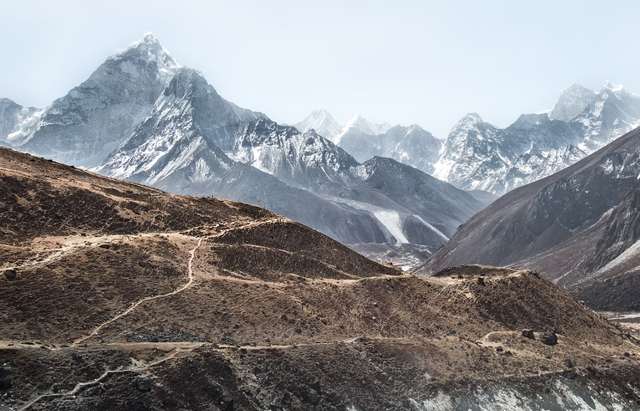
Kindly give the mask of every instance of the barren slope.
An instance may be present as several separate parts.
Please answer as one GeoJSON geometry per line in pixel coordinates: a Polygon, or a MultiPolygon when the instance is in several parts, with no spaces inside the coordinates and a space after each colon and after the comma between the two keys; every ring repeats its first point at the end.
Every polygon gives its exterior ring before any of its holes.
{"type": "Polygon", "coordinates": [[[640,402],[639,350],[635,342],[546,280],[528,272],[473,266],[455,268],[425,280],[391,267],[376,264],[313,230],[258,208],[233,201],[170,195],[147,187],[106,178],[5,149],[0,150],[0,270],[0,387],[0,409],[104,410],[109,409],[280,410],[495,409],[496,397],[524,404],[532,410],[564,404],[566,409],[584,409],[584,403],[634,410],[640,402]],[[556,331],[557,345],[543,343],[545,331],[556,331]],[[535,338],[524,338],[522,329],[533,329],[535,338]]]}

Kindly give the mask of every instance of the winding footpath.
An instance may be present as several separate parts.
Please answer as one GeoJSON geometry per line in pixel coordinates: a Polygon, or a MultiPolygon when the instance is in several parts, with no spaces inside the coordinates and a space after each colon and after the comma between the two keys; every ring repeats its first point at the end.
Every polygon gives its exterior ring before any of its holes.
{"type": "Polygon", "coordinates": [[[84,388],[96,385],[106,378],[108,376],[112,374],[125,373],[137,373],[145,371],[154,366],[175,358],[180,351],[176,349],[174,352],[166,357],[144,365],[133,365],[128,367],[120,368],[113,370],[106,370],[105,372],[95,379],[90,381],[77,383],[71,391],[60,393],[47,393],[39,396],[19,409],[19,411],[25,411],[40,401],[44,399],[62,398],[63,397],[73,396],[79,392],[84,388]]]}
{"type": "Polygon", "coordinates": [[[194,278],[192,266],[196,251],[201,245],[203,238],[200,238],[196,246],[190,252],[190,257],[188,261],[188,282],[177,289],[169,293],[154,296],[146,297],[132,304],[131,307],[123,312],[99,325],[88,335],[75,340],[72,346],[77,346],[87,340],[98,334],[102,328],[110,324],[127,315],[141,305],[147,302],[172,296],[177,294],[191,287],[194,281],[194,278]]]}

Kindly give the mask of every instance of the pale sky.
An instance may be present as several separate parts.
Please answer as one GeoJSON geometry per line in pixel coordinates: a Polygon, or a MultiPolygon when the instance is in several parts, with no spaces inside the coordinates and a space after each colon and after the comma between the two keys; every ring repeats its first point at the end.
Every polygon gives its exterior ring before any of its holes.
{"type": "Polygon", "coordinates": [[[598,91],[607,79],[640,95],[640,67],[638,23],[640,16],[640,1],[463,1],[257,0],[209,1],[187,0],[124,1],[0,0],[0,36],[1,40],[0,95],[26,106],[44,107],[86,79],[99,64],[151,30],[179,63],[200,70],[222,96],[243,107],[262,112],[280,123],[296,123],[316,108],[326,108],[342,125],[356,112],[373,121],[407,125],[416,123],[443,139],[454,124],[468,112],[477,112],[486,120],[505,128],[521,114],[551,109],[562,89],[575,82],[598,91]]]}

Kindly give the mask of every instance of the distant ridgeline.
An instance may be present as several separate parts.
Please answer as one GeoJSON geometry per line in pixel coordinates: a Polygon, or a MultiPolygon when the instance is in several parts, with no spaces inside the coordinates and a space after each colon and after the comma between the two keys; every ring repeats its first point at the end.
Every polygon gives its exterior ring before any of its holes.
{"type": "Polygon", "coordinates": [[[416,125],[391,127],[387,124],[376,125],[357,115],[341,128],[326,110],[316,110],[303,121],[294,125],[301,131],[314,130],[346,150],[358,161],[365,161],[375,156],[389,157],[424,171],[463,190],[484,190],[499,196],[515,188],[538,180],[567,167],[640,125],[640,98],[618,86],[607,82],[598,94],[575,83],[564,90],[554,108],[546,113],[521,115],[516,122],[503,130],[485,121],[477,114],[468,114],[456,124],[443,142],[416,125]]]}

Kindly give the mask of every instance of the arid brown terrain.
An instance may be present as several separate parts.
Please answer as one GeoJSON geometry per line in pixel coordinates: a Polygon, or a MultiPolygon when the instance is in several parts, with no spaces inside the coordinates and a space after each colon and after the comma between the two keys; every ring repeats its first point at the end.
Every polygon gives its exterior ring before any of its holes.
{"type": "Polygon", "coordinates": [[[325,236],[285,218],[247,204],[216,199],[172,195],[136,184],[111,179],[0,147],[0,410],[293,410],[582,409],[587,406],[631,410],[640,408],[640,351],[637,341],[535,273],[474,265],[450,268],[430,278],[420,278],[393,267],[374,263],[325,236]]]}

